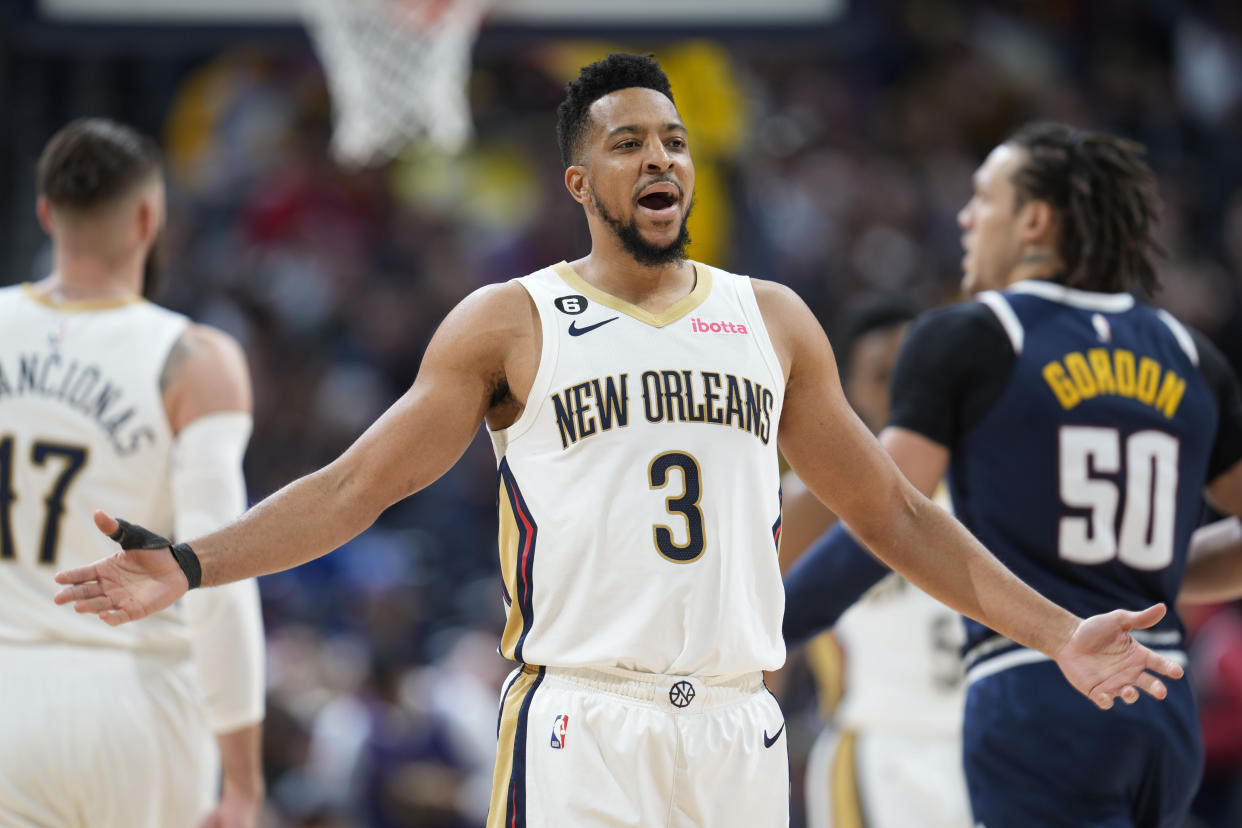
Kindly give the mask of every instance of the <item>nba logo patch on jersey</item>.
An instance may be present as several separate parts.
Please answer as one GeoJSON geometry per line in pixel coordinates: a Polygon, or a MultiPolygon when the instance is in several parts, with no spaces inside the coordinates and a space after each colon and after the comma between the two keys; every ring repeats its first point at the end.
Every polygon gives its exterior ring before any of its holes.
{"type": "Polygon", "coordinates": [[[555,749],[561,749],[565,747],[566,738],[568,723],[568,715],[562,714],[557,716],[554,722],[551,738],[551,747],[555,749]]]}
{"type": "Polygon", "coordinates": [[[1106,318],[1098,312],[1091,317],[1093,326],[1099,340],[1106,343],[1111,342],[1112,337],[1111,328],[1106,318]]]}

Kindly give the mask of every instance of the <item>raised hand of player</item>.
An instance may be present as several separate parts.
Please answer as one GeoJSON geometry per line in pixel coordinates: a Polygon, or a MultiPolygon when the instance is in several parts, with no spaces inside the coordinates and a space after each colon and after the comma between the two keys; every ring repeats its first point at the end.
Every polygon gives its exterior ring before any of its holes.
{"type": "Polygon", "coordinates": [[[1109,709],[1118,696],[1129,705],[1137,701],[1141,690],[1158,699],[1166,698],[1167,689],[1156,673],[1175,679],[1182,678],[1183,669],[1170,659],[1156,654],[1133,639],[1129,630],[1152,627],[1165,615],[1165,604],[1158,604],[1139,612],[1117,610],[1082,620],[1073,635],[1054,659],[1070,683],[1102,709],[1109,709]]]}
{"type": "MultiPolygon", "coordinates": [[[[169,606],[188,591],[189,585],[185,575],[168,548],[164,547],[150,549],[123,549],[88,566],[57,572],[55,582],[68,585],[53,597],[57,605],[72,602],[77,613],[94,613],[111,626],[115,626],[142,618],[169,606]]],[[[97,511],[94,516],[95,524],[105,535],[112,535],[120,527],[116,520],[102,511],[97,511]]]]}

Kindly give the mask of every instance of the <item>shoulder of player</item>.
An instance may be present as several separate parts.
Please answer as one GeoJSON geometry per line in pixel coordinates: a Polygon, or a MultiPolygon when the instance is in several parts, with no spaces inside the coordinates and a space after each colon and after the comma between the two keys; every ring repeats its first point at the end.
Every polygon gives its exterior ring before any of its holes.
{"type": "Polygon", "coordinates": [[[909,338],[936,337],[965,345],[972,342],[978,346],[978,337],[995,337],[1008,342],[1003,326],[992,310],[982,302],[967,300],[939,307],[920,314],[911,327],[909,338]]]}
{"type": "Polygon", "coordinates": [[[751,278],[751,285],[771,343],[781,363],[787,384],[797,375],[818,377],[823,374],[832,361],[831,350],[826,333],[806,303],[788,286],[772,281],[751,278]]]}
{"type": "Polygon", "coordinates": [[[750,282],[760,309],[766,314],[769,308],[777,312],[800,306],[805,308],[806,306],[802,299],[789,287],[781,283],[769,280],[751,277],[750,282]]]}
{"type": "Polygon", "coordinates": [[[931,310],[922,314],[912,323],[903,343],[894,369],[893,388],[901,387],[903,395],[931,383],[940,391],[974,385],[989,378],[1004,379],[1013,365],[1017,355],[1003,325],[988,306],[979,301],[964,301],[931,310]]]}
{"type": "Polygon", "coordinates": [[[190,323],[170,350],[160,377],[160,386],[171,423],[175,432],[199,416],[220,411],[250,411],[252,407],[252,393],[247,359],[238,341],[222,330],[200,323],[190,323]]]}
{"type": "Polygon", "coordinates": [[[467,347],[471,351],[498,349],[502,352],[517,339],[530,335],[537,324],[538,316],[532,300],[526,290],[515,280],[481,287],[472,292],[450,311],[436,332],[436,339],[449,342],[458,347],[467,347]]]}
{"type": "Polygon", "coordinates": [[[775,340],[787,337],[794,337],[810,332],[822,334],[822,328],[802,298],[788,286],[773,281],[751,278],[751,284],[759,309],[770,336],[775,340]]]}
{"type": "Polygon", "coordinates": [[[214,374],[218,373],[245,378],[248,374],[246,357],[238,341],[226,332],[205,324],[191,322],[170,349],[161,374],[161,388],[166,389],[185,378],[187,371],[197,378],[204,373],[214,374]]]}
{"type": "Polygon", "coordinates": [[[528,293],[516,279],[503,282],[489,284],[476,289],[466,296],[456,308],[471,313],[495,316],[498,321],[505,321],[513,314],[530,306],[532,302],[528,293]]]}

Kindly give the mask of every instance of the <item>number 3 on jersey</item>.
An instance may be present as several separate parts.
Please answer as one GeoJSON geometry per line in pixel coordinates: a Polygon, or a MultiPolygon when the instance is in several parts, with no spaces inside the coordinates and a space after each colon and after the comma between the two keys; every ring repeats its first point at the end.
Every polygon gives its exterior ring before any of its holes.
{"type": "Polygon", "coordinates": [[[681,471],[682,491],[680,495],[667,497],[665,503],[668,513],[683,516],[686,526],[686,543],[680,545],[674,539],[674,530],[668,526],[657,524],[652,526],[654,544],[660,555],[675,563],[686,563],[696,561],[702,554],[705,546],[703,513],[699,507],[701,496],[701,477],[699,465],[693,457],[685,452],[669,451],[655,457],[649,467],[649,481],[651,490],[661,489],[669,485],[669,471],[675,468],[681,471]]]}
{"type": "MultiPolygon", "coordinates": [[[[62,445],[40,441],[32,445],[31,460],[35,466],[44,466],[50,458],[61,458],[64,462],[61,472],[44,498],[46,510],[38,560],[42,564],[54,564],[60,524],[64,509],[63,501],[70,484],[86,463],[87,453],[85,448],[62,445]]],[[[17,497],[13,487],[14,439],[11,435],[0,438],[0,559],[14,559],[16,555],[12,525],[12,507],[17,497]]]]}
{"type": "Polygon", "coordinates": [[[1148,571],[1163,569],[1173,562],[1179,445],[1175,437],[1155,429],[1137,432],[1124,439],[1117,428],[1077,426],[1061,428],[1059,442],[1060,498],[1068,507],[1091,510],[1088,517],[1065,516],[1060,519],[1058,542],[1060,558],[1076,563],[1101,565],[1115,558],[1132,568],[1148,571]],[[1090,476],[1097,474],[1119,473],[1124,444],[1126,476],[1124,490],[1113,481],[1090,476]],[[1121,511],[1120,533],[1115,527],[1119,507],[1121,511]]]}

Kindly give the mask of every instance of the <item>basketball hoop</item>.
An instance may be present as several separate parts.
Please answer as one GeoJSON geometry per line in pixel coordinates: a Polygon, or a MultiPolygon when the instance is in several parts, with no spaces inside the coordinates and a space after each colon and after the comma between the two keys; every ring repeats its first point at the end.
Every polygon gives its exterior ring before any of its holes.
{"type": "Polygon", "coordinates": [[[435,146],[449,153],[459,152],[473,135],[467,90],[471,67],[471,51],[482,17],[493,0],[300,0],[308,28],[325,71],[334,111],[333,153],[339,162],[350,165],[376,165],[394,158],[412,139],[422,136],[435,146]]]}

